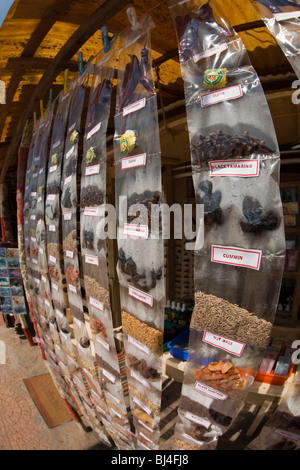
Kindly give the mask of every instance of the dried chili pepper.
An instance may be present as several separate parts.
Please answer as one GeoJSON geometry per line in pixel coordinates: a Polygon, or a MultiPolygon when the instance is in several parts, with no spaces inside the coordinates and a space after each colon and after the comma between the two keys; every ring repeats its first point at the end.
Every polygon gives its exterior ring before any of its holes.
{"type": "Polygon", "coordinates": [[[179,16],[175,18],[175,23],[180,46],[180,53],[182,61],[186,61],[192,57],[199,43],[198,29],[205,27],[207,30],[207,35],[219,35],[229,37],[233,36],[234,32],[230,29],[226,29],[215,20],[212,8],[208,3],[204,4],[195,14],[195,18],[188,15],[184,17],[179,16]]]}
{"type": "Polygon", "coordinates": [[[140,82],[149,94],[154,95],[155,91],[150,82],[147,75],[147,69],[149,53],[149,50],[144,47],[141,51],[141,64],[136,55],[130,55],[131,61],[126,65],[125,69],[124,78],[120,94],[119,103],[119,113],[130,98],[134,92],[140,82]]]}
{"type": "Polygon", "coordinates": [[[154,95],[155,91],[149,81],[147,74],[148,59],[149,53],[148,49],[144,48],[141,51],[140,75],[140,82],[148,92],[149,94],[154,95]]]}
{"type": "Polygon", "coordinates": [[[119,104],[119,111],[121,111],[123,107],[133,93],[137,86],[139,82],[140,78],[140,70],[139,63],[138,59],[136,55],[130,55],[131,61],[127,63],[125,68],[123,84],[122,85],[122,89],[120,93],[119,104]]]}

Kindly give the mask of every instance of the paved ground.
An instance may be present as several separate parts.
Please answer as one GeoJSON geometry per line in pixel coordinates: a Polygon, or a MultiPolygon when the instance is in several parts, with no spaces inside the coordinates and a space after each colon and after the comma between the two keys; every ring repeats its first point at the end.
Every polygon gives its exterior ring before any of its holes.
{"type": "Polygon", "coordinates": [[[47,425],[36,407],[22,379],[44,374],[48,372],[40,353],[38,346],[30,347],[26,338],[17,334],[14,328],[6,328],[0,325],[0,341],[5,343],[6,364],[0,364],[0,450],[82,450],[97,447],[99,441],[97,435],[93,432],[87,432],[76,422],[70,416],[70,421],[51,429],[47,425]]]}
{"type": "MultiPolygon", "coordinates": [[[[1,363],[1,353],[0,357],[0,450],[100,450],[105,448],[99,443],[97,434],[92,431],[87,433],[79,424],[70,417],[70,421],[51,429],[47,425],[36,407],[24,383],[23,379],[43,374],[48,372],[38,346],[30,347],[26,338],[15,328],[7,328],[0,322],[0,350],[5,343],[5,364],[1,363]]],[[[172,450],[173,433],[177,417],[177,408],[182,384],[166,380],[161,415],[161,450],[172,450]]],[[[246,433],[259,408],[252,405],[246,404],[244,409],[239,418],[226,434],[219,439],[218,450],[244,450],[249,442],[259,433],[260,426],[251,438],[247,437],[246,433]]],[[[262,425],[266,420],[268,416],[266,415],[262,425]]]]}

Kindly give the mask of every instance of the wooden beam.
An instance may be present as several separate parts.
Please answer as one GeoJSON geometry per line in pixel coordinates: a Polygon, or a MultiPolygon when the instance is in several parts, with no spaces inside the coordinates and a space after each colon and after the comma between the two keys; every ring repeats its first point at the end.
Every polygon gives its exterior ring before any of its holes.
{"type": "Polygon", "coordinates": [[[48,8],[41,19],[41,20],[27,43],[22,53],[22,57],[32,57],[35,53],[42,41],[48,33],[52,27],[59,18],[66,10],[75,0],[55,0],[48,8]]]}
{"type": "MultiPolygon", "coordinates": [[[[1,108],[0,129],[0,139],[2,134],[6,120],[6,119],[10,112],[14,96],[26,70],[27,69],[39,70],[41,66],[42,71],[49,66],[49,59],[43,62],[41,59],[32,57],[35,53],[44,38],[58,19],[75,0],[55,0],[49,8],[45,12],[38,25],[35,29],[25,46],[20,58],[9,58],[6,67],[7,70],[13,71],[13,75],[8,86],[6,96],[6,106],[1,108]],[[33,61],[31,63],[29,58],[33,61]]],[[[73,71],[73,67],[69,64],[67,68],[73,71]]]]}
{"type": "MultiPolygon", "coordinates": [[[[45,70],[49,67],[53,60],[52,58],[42,57],[25,57],[22,56],[18,57],[13,57],[9,58],[6,65],[5,70],[16,72],[22,70],[22,73],[25,74],[27,70],[45,70]]],[[[72,71],[78,71],[78,62],[73,60],[73,61],[69,60],[62,64],[64,66],[61,68],[67,68],[72,71]]]]}
{"type": "Polygon", "coordinates": [[[1,171],[0,179],[0,183],[4,183],[6,173],[9,166],[14,163],[17,157],[19,143],[21,139],[24,127],[27,119],[31,114],[36,102],[43,98],[48,91],[58,74],[63,68],[65,61],[70,60],[93,34],[103,26],[107,24],[110,19],[117,13],[131,3],[130,0],[106,0],[101,6],[97,8],[93,14],[76,30],[53,60],[38,84],[20,119],[16,129],[14,137],[8,150],[4,164],[1,171]]]}

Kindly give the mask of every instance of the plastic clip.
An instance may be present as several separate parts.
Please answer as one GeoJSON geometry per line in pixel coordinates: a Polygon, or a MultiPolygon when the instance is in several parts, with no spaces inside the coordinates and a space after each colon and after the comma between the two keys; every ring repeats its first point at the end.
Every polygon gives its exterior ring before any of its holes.
{"type": "Polygon", "coordinates": [[[103,48],[104,52],[105,53],[109,52],[110,49],[112,44],[113,39],[120,33],[118,32],[117,32],[112,36],[111,37],[108,35],[108,31],[106,26],[103,26],[101,29],[101,35],[103,44],[103,48]]]}
{"type": "Polygon", "coordinates": [[[64,76],[64,94],[67,94],[68,92],[69,85],[68,82],[68,76],[69,70],[67,69],[65,69],[64,76]]]}
{"type": "Polygon", "coordinates": [[[40,103],[40,111],[42,120],[44,120],[45,115],[44,110],[43,101],[41,98],[40,103]]]}
{"type": "Polygon", "coordinates": [[[137,20],[137,18],[136,11],[134,7],[130,7],[126,9],[127,16],[131,25],[132,30],[135,31],[138,29],[139,29],[140,26],[137,20]]]}
{"type": "Polygon", "coordinates": [[[87,62],[83,61],[83,57],[82,52],[78,52],[77,57],[79,70],[80,76],[83,74],[85,69],[86,63],[87,62]]]}
{"type": "Polygon", "coordinates": [[[52,109],[53,99],[53,89],[51,88],[49,92],[49,111],[53,110],[52,109]]]}

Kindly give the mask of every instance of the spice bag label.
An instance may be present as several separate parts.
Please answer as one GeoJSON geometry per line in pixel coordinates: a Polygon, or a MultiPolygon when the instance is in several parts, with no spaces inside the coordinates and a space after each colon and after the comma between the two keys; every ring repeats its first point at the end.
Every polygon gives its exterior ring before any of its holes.
{"type": "Polygon", "coordinates": [[[146,104],[146,98],[141,99],[123,108],[123,117],[127,115],[143,108],[146,104]]]}
{"type": "Polygon", "coordinates": [[[147,355],[150,356],[150,350],[147,346],[128,335],[128,342],[147,355]]]}
{"type": "Polygon", "coordinates": [[[194,386],[194,388],[195,390],[205,394],[206,395],[210,397],[221,401],[225,401],[228,397],[227,395],[212,388],[202,383],[197,381],[194,386]]]}
{"type": "Polygon", "coordinates": [[[292,440],[296,442],[300,439],[300,434],[298,433],[291,432],[287,430],[278,428],[274,430],[274,433],[278,434],[280,436],[285,438],[286,439],[292,440]]]}
{"type": "Polygon", "coordinates": [[[123,158],[121,162],[121,166],[122,170],[126,170],[127,169],[136,167],[140,166],[144,166],[146,163],[146,154],[143,154],[139,155],[132,157],[123,158]]]}
{"type": "Polygon", "coordinates": [[[144,225],[126,224],[124,224],[123,235],[135,237],[140,238],[148,238],[148,226],[144,225]]]}
{"type": "Polygon", "coordinates": [[[231,100],[239,98],[243,96],[241,85],[235,85],[237,86],[228,87],[216,92],[212,92],[205,94],[201,96],[201,103],[202,107],[204,107],[219,103],[219,102],[231,100]]]}
{"type": "Polygon", "coordinates": [[[259,270],[261,261],[262,251],[260,250],[248,250],[236,247],[230,247],[224,246],[212,245],[211,250],[211,261],[217,263],[226,264],[248,268],[256,270],[259,270]]]}
{"type": "Polygon", "coordinates": [[[85,176],[89,176],[97,174],[101,173],[100,172],[100,164],[96,164],[98,165],[94,165],[90,167],[86,167],[85,172],[85,176]]]}
{"type": "Polygon", "coordinates": [[[224,44],[217,46],[211,48],[207,50],[193,56],[194,61],[195,63],[205,58],[211,57],[222,52],[226,51],[228,48],[228,47],[227,43],[224,43],[224,44]]]}
{"type": "Polygon", "coordinates": [[[299,18],[300,16],[300,11],[294,11],[292,12],[286,12],[278,13],[274,14],[274,18],[278,21],[280,22],[281,21],[289,20],[295,18],[299,18]]]}
{"type": "Polygon", "coordinates": [[[152,296],[141,291],[131,286],[128,286],[128,292],[129,296],[133,297],[138,300],[150,306],[151,308],[153,305],[153,296],[152,296]]]}
{"type": "Polygon", "coordinates": [[[211,422],[208,420],[200,417],[190,412],[186,412],[184,415],[184,417],[190,421],[194,422],[200,425],[206,427],[204,428],[209,429],[211,425],[211,422]]]}
{"type": "Polygon", "coordinates": [[[219,161],[209,162],[210,168],[210,176],[222,176],[227,177],[225,176],[248,177],[255,177],[259,176],[260,171],[260,167],[259,160],[241,160],[243,161],[231,160],[223,161],[219,161]]]}
{"type": "Polygon", "coordinates": [[[237,341],[234,341],[225,337],[214,334],[207,331],[204,332],[203,340],[204,342],[223,350],[239,357],[241,356],[244,350],[245,346],[245,344],[237,341]]]}

